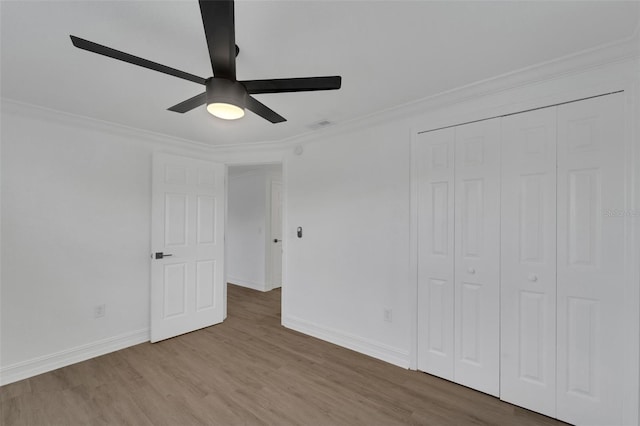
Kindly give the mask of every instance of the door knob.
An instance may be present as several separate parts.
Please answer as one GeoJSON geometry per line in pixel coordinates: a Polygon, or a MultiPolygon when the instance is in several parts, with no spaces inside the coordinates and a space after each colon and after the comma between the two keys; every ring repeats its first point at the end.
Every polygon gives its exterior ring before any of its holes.
{"type": "Polygon", "coordinates": [[[467,270],[468,273],[471,274],[475,274],[476,270],[474,268],[470,267],[467,270]]]}
{"type": "Polygon", "coordinates": [[[532,282],[536,282],[538,279],[538,278],[535,274],[531,274],[528,276],[528,280],[532,282]]]}
{"type": "Polygon", "coordinates": [[[278,243],[279,242],[283,240],[275,239],[273,241],[274,243],[278,243]]]}
{"type": "Polygon", "coordinates": [[[162,252],[156,252],[154,258],[157,259],[163,259],[165,257],[170,257],[174,255],[170,254],[165,254],[162,252]]]}

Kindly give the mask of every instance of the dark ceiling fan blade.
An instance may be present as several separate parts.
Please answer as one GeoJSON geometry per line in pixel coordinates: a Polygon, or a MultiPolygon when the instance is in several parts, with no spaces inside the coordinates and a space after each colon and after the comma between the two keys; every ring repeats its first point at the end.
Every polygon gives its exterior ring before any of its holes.
{"type": "Polygon", "coordinates": [[[170,111],[181,113],[187,112],[197,107],[206,103],[207,96],[206,92],[204,92],[180,103],[167,109],[170,111]]]}
{"type": "Polygon", "coordinates": [[[287,120],[254,98],[248,95],[247,99],[246,108],[265,119],[273,123],[277,123],[284,122],[287,120]]]}
{"type": "Polygon", "coordinates": [[[330,76],[328,77],[289,78],[279,79],[253,80],[239,82],[244,85],[248,93],[253,94],[271,93],[294,92],[307,91],[330,90],[340,89],[341,85],[341,76],[330,76]]]}
{"type": "Polygon", "coordinates": [[[218,78],[224,78],[232,80],[236,80],[236,55],[235,34],[234,11],[234,0],[199,0],[200,7],[209,53],[214,74],[218,78]]]}
{"type": "Polygon", "coordinates": [[[187,80],[204,85],[206,84],[206,79],[192,74],[163,65],[120,51],[71,35],[70,35],[73,45],[78,48],[119,60],[146,68],[163,73],[187,80]]]}

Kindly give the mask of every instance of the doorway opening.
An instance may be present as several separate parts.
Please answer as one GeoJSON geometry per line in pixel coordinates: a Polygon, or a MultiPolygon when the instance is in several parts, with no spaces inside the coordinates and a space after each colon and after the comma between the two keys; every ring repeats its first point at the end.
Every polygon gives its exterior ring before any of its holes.
{"type": "Polygon", "coordinates": [[[226,267],[227,283],[263,292],[268,292],[282,287],[282,163],[270,164],[228,165],[226,245],[226,267]]]}

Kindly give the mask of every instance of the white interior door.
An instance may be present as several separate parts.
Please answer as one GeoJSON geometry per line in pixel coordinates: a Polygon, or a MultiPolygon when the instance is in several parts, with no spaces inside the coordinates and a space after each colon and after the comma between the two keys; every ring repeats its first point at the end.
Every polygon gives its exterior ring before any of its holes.
{"type": "Polygon", "coordinates": [[[417,158],[418,182],[418,335],[418,369],[425,372],[450,380],[454,380],[454,177],[455,128],[451,128],[424,133],[418,136],[414,152],[417,158]]]}
{"type": "Polygon", "coordinates": [[[499,344],[500,334],[499,309],[500,197],[500,119],[493,119],[456,127],[455,154],[455,307],[455,355],[454,376],[456,382],[495,396],[499,395],[499,344]]]}
{"type": "Polygon", "coordinates": [[[281,287],[282,283],[282,183],[278,181],[271,181],[270,224],[271,233],[270,246],[271,282],[271,289],[281,287]]]}
{"type": "Polygon", "coordinates": [[[151,341],[154,342],[222,322],[224,318],[224,259],[225,165],[205,161],[158,153],[153,156],[152,205],[152,238],[151,245],[154,252],[151,267],[151,341]]]}
{"type": "Polygon", "coordinates": [[[501,233],[501,335],[500,398],[506,401],[554,417],[556,413],[556,168],[556,107],[551,107],[539,110],[506,117],[502,120],[501,233]]]}
{"type": "MultiPolygon", "coordinates": [[[[558,261],[557,267],[558,339],[557,371],[558,379],[557,412],[558,418],[575,424],[621,424],[625,357],[624,343],[627,330],[624,323],[623,311],[625,290],[624,276],[625,262],[625,217],[608,212],[624,212],[628,206],[625,202],[624,157],[624,104],[622,94],[616,94],[558,106],[558,230],[557,239],[558,261]]],[[[628,328],[637,331],[637,323],[628,328]]]]}

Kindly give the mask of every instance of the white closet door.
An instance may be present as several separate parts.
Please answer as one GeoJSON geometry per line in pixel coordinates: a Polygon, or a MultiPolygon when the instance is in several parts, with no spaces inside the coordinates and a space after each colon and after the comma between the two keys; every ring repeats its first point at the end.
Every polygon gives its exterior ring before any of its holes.
{"type": "Polygon", "coordinates": [[[500,215],[499,185],[500,163],[500,119],[494,119],[456,127],[455,154],[455,296],[454,310],[455,346],[454,380],[459,383],[495,396],[499,394],[499,267],[500,239],[499,235],[500,215]]]}
{"type": "Polygon", "coordinates": [[[452,128],[422,134],[418,136],[415,152],[417,158],[418,180],[418,338],[418,369],[446,379],[453,380],[454,357],[454,214],[454,144],[455,132],[452,128]]]}
{"type": "Polygon", "coordinates": [[[575,424],[620,424],[622,409],[622,386],[624,375],[624,326],[622,312],[624,289],[625,228],[623,217],[607,217],[607,211],[624,211],[625,203],[623,118],[624,114],[622,95],[610,95],[558,107],[558,307],[558,418],[575,424]]]}
{"type": "Polygon", "coordinates": [[[501,233],[501,339],[500,398],[506,401],[554,417],[556,413],[556,188],[556,108],[552,107],[507,117],[502,120],[501,233]]]}

